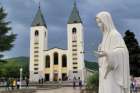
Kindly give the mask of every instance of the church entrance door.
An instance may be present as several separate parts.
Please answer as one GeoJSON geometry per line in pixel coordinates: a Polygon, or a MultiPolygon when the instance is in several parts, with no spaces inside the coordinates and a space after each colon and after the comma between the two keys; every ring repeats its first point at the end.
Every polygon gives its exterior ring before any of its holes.
{"type": "Polygon", "coordinates": [[[58,81],[58,73],[54,73],[54,81],[58,81]]]}
{"type": "Polygon", "coordinates": [[[49,81],[50,75],[49,74],[45,74],[45,81],[49,81]]]}

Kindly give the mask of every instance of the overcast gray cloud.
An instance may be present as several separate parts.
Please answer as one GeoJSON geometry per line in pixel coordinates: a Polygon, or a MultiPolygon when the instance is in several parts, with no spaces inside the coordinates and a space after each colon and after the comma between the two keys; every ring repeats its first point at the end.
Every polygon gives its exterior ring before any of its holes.
{"type": "MultiPolygon", "coordinates": [[[[135,33],[138,40],[140,43],[140,14],[139,10],[140,6],[140,1],[136,0],[77,0],[77,4],[80,14],[81,17],[84,24],[85,34],[85,51],[88,52],[84,55],[86,55],[85,59],[88,60],[96,60],[92,53],[93,50],[97,49],[97,47],[101,39],[102,34],[96,26],[95,17],[97,13],[104,10],[109,11],[112,15],[116,26],[120,33],[123,35],[126,30],[129,29],[135,33]]],[[[17,39],[16,39],[14,48],[10,51],[9,52],[5,52],[5,57],[24,56],[28,56],[29,54],[29,42],[30,26],[38,7],[38,0],[1,0],[0,2],[3,7],[5,8],[8,13],[8,18],[6,19],[11,21],[12,31],[18,35],[17,39]]],[[[67,21],[70,15],[73,5],[73,1],[75,0],[40,0],[41,2],[41,8],[45,18],[48,27],[49,33],[49,48],[56,47],[66,48],[67,46],[67,21]]]]}

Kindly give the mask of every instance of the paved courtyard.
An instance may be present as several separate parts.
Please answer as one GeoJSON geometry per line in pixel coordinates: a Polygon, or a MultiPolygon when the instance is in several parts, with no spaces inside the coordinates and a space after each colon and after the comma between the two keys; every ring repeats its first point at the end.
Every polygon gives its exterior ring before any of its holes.
{"type": "Polygon", "coordinates": [[[64,87],[62,88],[50,90],[37,90],[37,92],[35,93],[80,93],[80,89],[78,88],[73,89],[73,87],[64,87]]]}

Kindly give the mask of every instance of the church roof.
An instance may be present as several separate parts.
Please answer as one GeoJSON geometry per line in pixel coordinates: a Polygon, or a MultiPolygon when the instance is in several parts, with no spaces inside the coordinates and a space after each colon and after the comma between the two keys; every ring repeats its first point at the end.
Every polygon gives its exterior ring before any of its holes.
{"type": "Polygon", "coordinates": [[[43,26],[47,27],[46,24],[45,20],[41,11],[40,6],[39,6],[38,10],[32,23],[32,26],[43,26]]]}
{"type": "Polygon", "coordinates": [[[68,50],[66,49],[55,47],[49,49],[47,50],[43,50],[45,51],[49,51],[55,49],[64,50],[68,50]]]}
{"type": "Polygon", "coordinates": [[[74,3],[74,6],[68,21],[68,24],[78,23],[82,23],[79,13],[79,12],[76,5],[76,0],[74,3]]]}

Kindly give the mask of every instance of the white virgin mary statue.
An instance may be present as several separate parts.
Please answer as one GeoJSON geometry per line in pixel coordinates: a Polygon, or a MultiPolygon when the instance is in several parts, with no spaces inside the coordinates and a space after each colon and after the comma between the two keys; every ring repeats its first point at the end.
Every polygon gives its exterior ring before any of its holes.
{"type": "Polygon", "coordinates": [[[130,93],[130,85],[129,80],[130,82],[129,67],[129,54],[127,48],[123,39],[121,35],[117,30],[114,25],[110,13],[106,12],[99,12],[101,13],[97,14],[96,19],[97,24],[99,27],[101,31],[102,29],[103,34],[103,38],[101,43],[98,48],[98,50],[96,53],[98,54],[99,72],[99,93],[130,93]]]}

